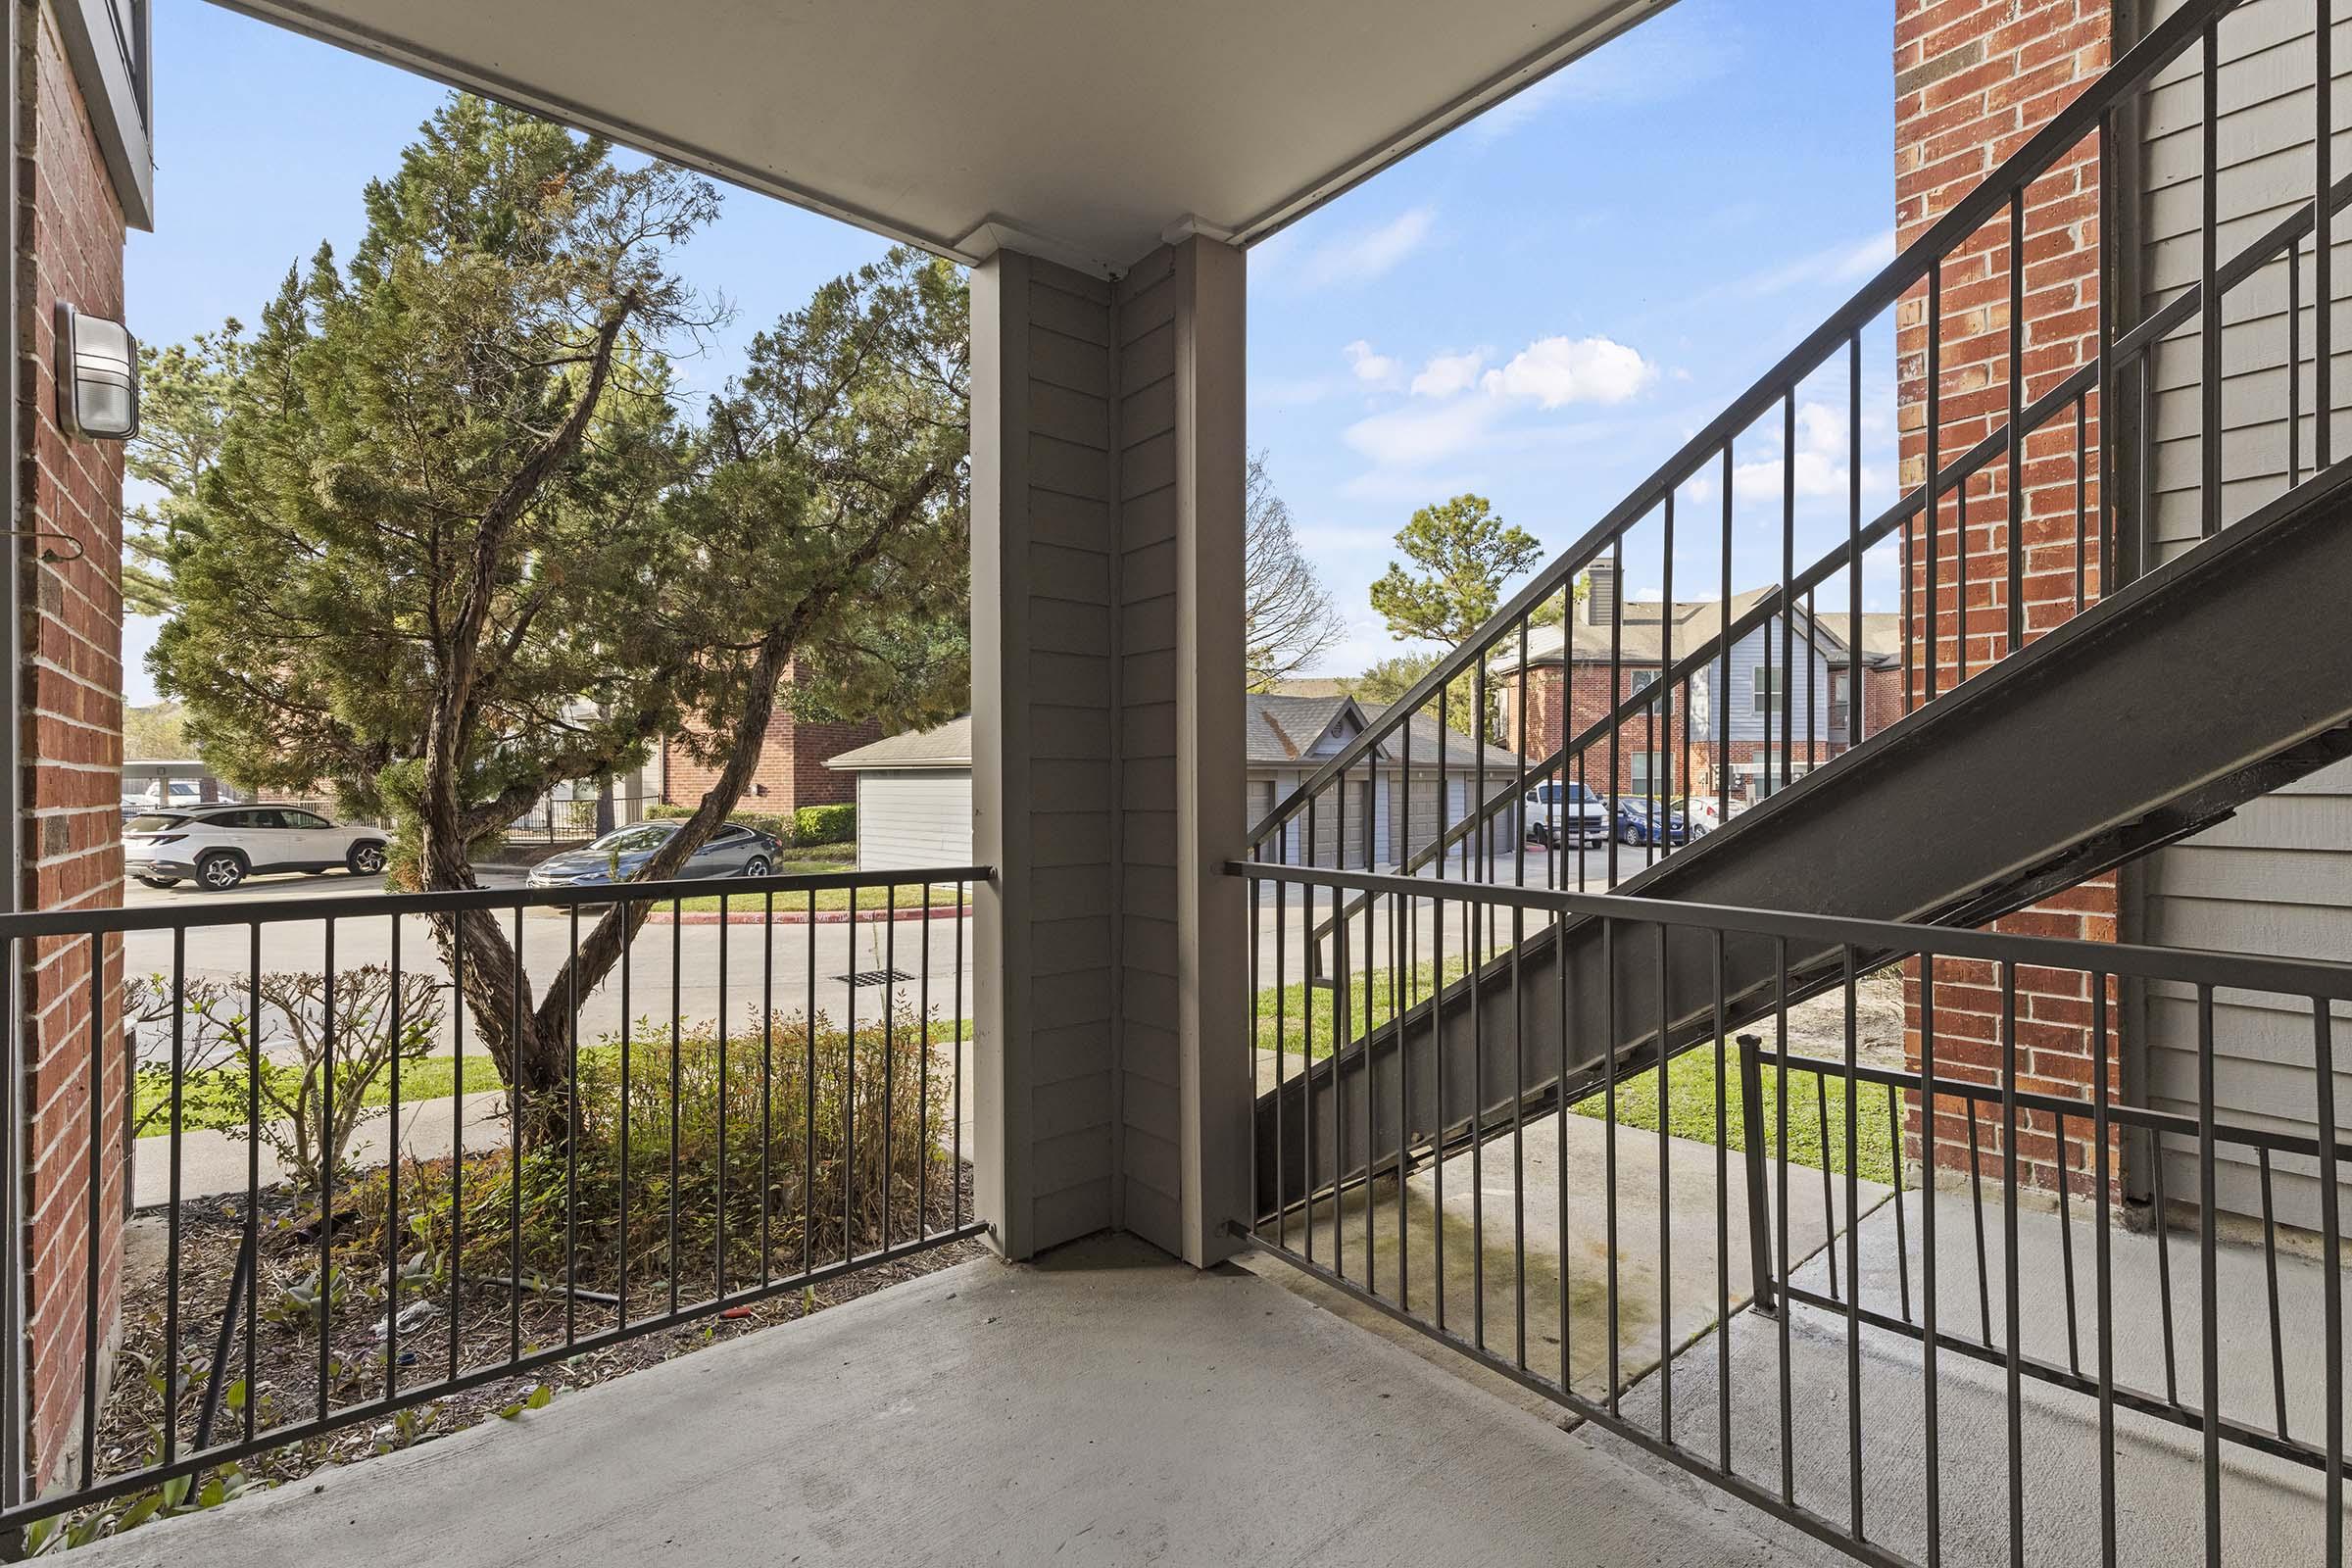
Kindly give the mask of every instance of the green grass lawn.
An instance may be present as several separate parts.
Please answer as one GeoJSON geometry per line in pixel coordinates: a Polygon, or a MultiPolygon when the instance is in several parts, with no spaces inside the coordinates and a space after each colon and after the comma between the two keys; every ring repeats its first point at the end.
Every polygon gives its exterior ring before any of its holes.
{"type": "MultiPolygon", "coordinates": [[[[1303,1049],[1320,1060],[1332,1052],[1334,991],[1300,983],[1258,991],[1255,1001],[1255,1045],[1260,1052],[1280,1049],[1295,1059],[1303,1049]]],[[[1792,1074],[1788,1111],[1788,1157],[1791,1163],[1823,1169],[1822,1102],[1827,1099],[1829,1170],[1841,1175],[1845,1168],[1845,1083],[1834,1078],[1820,1084],[1811,1073],[1792,1074]]],[[[1676,1057],[1668,1066],[1667,1128],[1674,1136],[1708,1145],[1715,1141],[1715,1051],[1702,1046],[1676,1057]]],[[[1374,1028],[1431,993],[1433,967],[1422,963],[1401,978],[1385,969],[1353,975],[1348,992],[1353,1037],[1365,1033],[1367,1008],[1374,1028]]],[[[1892,1183],[1896,1141],[1887,1118],[1887,1090],[1864,1085],[1857,1102],[1855,1172],[1865,1180],[1892,1183]]],[[[1616,1120],[1621,1127],[1653,1132],[1658,1128],[1657,1075],[1654,1068],[1622,1082],[1616,1090],[1616,1120]]],[[[1726,1050],[1732,1080],[1727,1086],[1726,1116],[1730,1149],[1743,1152],[1736,1047],[1726,1050]]],[[[1762,1075],[1764,1129],[1769,1150],[1776,1135],[1778,1070],[1767,1066],[1762,1075]]],[[[1596,1095],[1571,1107],[1578,1114],[1597,1119],[1606,1114],[1605,1099],[1596,1095]]],[[[1466,972],[1461,959],[1447,958],[1446,980],[1449,984],[1466,972]]]]}
{"type": "MultiPolygon", "coordinates": [[[[404,1107],[451,1098],[458,1091],[458,1057],[442,1054],[403,1063],[400,1094],[404,1107]]],[[[189,1073],[182,1121],[183,1130],[226,1130],[246,1125],[243,1105],[218,1106],[203,1103],[214,1097],[204,1095],[205,1080],[224,1075],[189,1073]]],[[[137,1078],[134,1118],[141,1124],[141,1138],[169,1135],[169,1089],[152,1074],[137,1078]]],[[[468,1054],[465,1059],[465,1092],[470,1096],[502,1088],[495,1066],[486,1054],[468,1054]]],[[[363,1100],[368,1105],[389,1105],[392,1088],[388,1076],[377,1080],[363,1100]]],[[[944,1018],[930,1025],[934,1043],[948,1043],[957,1038],[957,1021],[944,1018]]],[[[619,1047],[608,1044],[582,1048],[582,1060],[594,1057],[615,1060],[619,1047]]]]}
{"type": "MultiPolygon", "coordinates": [[[[954,907],[959,900],[956,887],[908,883],[888,887],[881,886],[822,889],[814,891],[814,908],[820,912],[843,912],[855,906],[861,910],[882,910],[894,905],[903,909],[928,905],[940,907],[954,907]]],[[[757,915],[765,908],[766,894],[743,893],[724,899],[725,910],[734,915],[757,915]]],[[[779,874],[816,874],[855,870],[853,863],[803,863],[780,865],[779,874]]],[[[808,893],[775,893],[775,907],[778,914],[805,913],[810,908],[808,893]]],[[[718,912],[723,905],[720,895],[709,895],[680,900],[679,908],[685,912],[718,912]]],[[[664,902],[654,906],[657,911],[668,910],[672,906],[664,902]]],[[[967,908],[970,901],[967,888],[962,901],[967,908]]]]}
{"type": "MultiPolygon", "coordinates": [[[[1826,1096],[1828,1116],[1827,1170],[1842,1175],[1846,1167],[1845,1119],[1846,1083],[1834,1077],[1820,1083],[1811,1072],[1790,1074],[1788,1113],[1788,1157],[1790,1163],[1824,1169],[1823,1102],[1826,1096]]],[[[1716,1127],[1716,1053],[1701,1045],[1668,1063],[1667,1120],[1670,1134],[1701,1144],[1714,1144],[1716,1127]]],[[[1886,1112],[1890,1090],[1862,1084],[1856,1103],[1855,1169],[1859,1177],[1887,1185],[1894,1181],[1895,1140],[1886,1112]]],[[[1654,1068],[1620,1083],[1616,1092],[1616,1120],[1620,1126],[1653,1132],[1658,1128],[1657,1073],[1654,1068]]],[[[1737,1049],[1726,1051],[1725,1118],[1730,1149],[1738,1152],[1745,1150],[1739,1096],[1737,1049]]],[[[1774,1149],[1780,1074],[1768,1064],[1762,1071],[1762,1114],[1767,1151],[1774,1149]]],[[[1606,1102],[1597,1094],[1572,1106],[1576,1113],[1596,1119],[1606,1114],[1606,1102]]]]}

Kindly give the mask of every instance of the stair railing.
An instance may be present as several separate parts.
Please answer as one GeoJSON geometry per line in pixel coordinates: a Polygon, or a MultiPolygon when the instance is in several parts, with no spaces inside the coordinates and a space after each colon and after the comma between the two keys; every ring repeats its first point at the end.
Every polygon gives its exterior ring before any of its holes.
{"type": "MultiPolygon", "coordinates": [[[[2290,486],[2303,478],[2300,310],[2316,315],[2313,409],[2332,410],[2330,246],[2315,242],[2310,305],[2302,304],[2301,242],[2352,198],[2329,167],[2328,0],[2319,0],[2313,196],[2228,258],[2219,249],[2218,159],[2220,23],[2245,0],[2191,0],[2152,29],[1977,186],[1264,817],[1251,833],[1251,858],[1322,865],[1327,844],[1369,864],[1383,836],[1368,819],[1349,826],[1348,783],[1357,778],[1389,824],[1387,860],[1402,872],[1496,880],[1498,849],[1513,851],[1514,880],[1526,886],[1529,830],[1550,840],[1544,885],[1587,891],[1588,858],[1563,853],[1577,805],[1531,799],[1531,789],[1598,798],[1610,829],[1600,884],[1612,887],[1732,821],[1749,787],[1766,796],[1872,739],[1901,715],[1868,695],[1870,669],[1894,670],[1893,656],[1866,652],[1863,572],[1872,549],[1894,540],[1900,559],[1902,710],[1931,700],[2037,637],[2153,564],[2155,347],[2193,322],[2201,343],[2202,537],[2222,529],[2222,308],[2225,295],[2284,256],[2289,287],[2290,486]],[[2158,72],[2202,47],[2203,260],[2196,279],[2130,327],[2119,324],[2120,248],[2112,246],[2129,112],[2158,72]],[[2037,181],[2067,178],[2087,141],[2095,144],[2097,235],[2075,248],[2095,260],[2096,332],[2074,338],[2079,364],[2034,368],[2026,307],[2035,267],[2028,220],[2037,181]],[[1864,330],[1896,308],[1914,316],[1924,341],[1903,353],[1924,379],[1925,452],[1918,478],[1874,517],[1864,515],[1864,330]],[[2072,488],[2072,594],[2030,604],[2027,529],[2006,527],[1995,575],[1971,582],[1970,482],[1984,474],[2003,508],[2049,489],[2053,462],[2072,488]],[[1796,551],[1803,388],[1844,360],[1844,534],[1804,566],[1796,551]],[[1742,484],[1775,465],[1740,465],[1736,443],[1778,408],[1780,561],[1776,581],[1742,592],[1735,579],[1737,503],[1742,484]],[[1675,541],[1694,500],[1716,514],[1711,601],[1677,607],[1675,541]],[[1622,591],[1629,541],[1652,518],[1659,586],[1656,618],[1629,617],[1622,591]],[[1947,371],[1946,339],[2005,335],[2003,354],[1947,371]],[[1416,771],[1412,720],[1433,714],[1448,745],[1429,789],[1430,736],[1416,771]],[[1574,652],[1580,634],[1606,689],[1577,703],[1574,652]],[[1954,456],[1942,444],[1982,405],[1985,432],[1954,456]],[[1752,713],[1736,712],[1735,665],[1753,668],[1752,713]],[[1509,746],[1518,765],[1504,768],[1458,729],[1509,746]],[[1844,707],[1844,735],[1831,736],[1830,703],[1844,707]],[[1844,614],[1815,612],[1841,586],[1844,614]],[[1547,691],[1534,666],[1557,661],[1547,691]],[[1983,286],[2005,273],[2005,301],[1983,286]]],[[[1335,898],[1306,937],[1319,973],[1324,944],[1365,901],[1335,898]]],[[[2331,462],[2328,417],[2316,418],[2309,472],[2331,462]]]]}

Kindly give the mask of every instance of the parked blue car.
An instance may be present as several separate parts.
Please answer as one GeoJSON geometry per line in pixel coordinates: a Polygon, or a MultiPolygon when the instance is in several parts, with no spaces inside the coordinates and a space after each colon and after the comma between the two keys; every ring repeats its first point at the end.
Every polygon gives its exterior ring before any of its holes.
{"type": "Polygon", "coordinates": [[[1686,843],[1689,837],[1689,826],[1684,812],[1668,808],[1665,803],[1633,797],[1620,797],[1615,803],[1617,836],[1622,843],[1639,846],[1667,846],[1686,843]]]}

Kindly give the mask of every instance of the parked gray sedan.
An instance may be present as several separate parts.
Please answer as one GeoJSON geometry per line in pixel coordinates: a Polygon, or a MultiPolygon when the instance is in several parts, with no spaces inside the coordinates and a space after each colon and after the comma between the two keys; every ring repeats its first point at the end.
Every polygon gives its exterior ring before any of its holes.
{"type": "MultiPolygon", "coordinates": [[[[638,879],[657,852],[674,836],[681,824],[673,820],[648,820],[614,830],[583,848],[555,855],[533,866],[525,879],[528,887],[551,887],[611,884],[638,879]]],[[[779,843],[767,834],[738,823],[723,824],[674,874],[680,878],[759,877],[770,874],[776,860],[779,843]]]]}

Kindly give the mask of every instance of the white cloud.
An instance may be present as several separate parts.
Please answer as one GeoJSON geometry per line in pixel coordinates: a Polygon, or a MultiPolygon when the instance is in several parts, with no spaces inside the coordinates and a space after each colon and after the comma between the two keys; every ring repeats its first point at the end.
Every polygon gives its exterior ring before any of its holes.
{"type": "Polygon", "coordinates": [[[1308,284],[1318,286],[1366,282],[1387,273],[1429,241],[1435,227],[1435,209],[1420,207],[1407,210],[1386,222],[1341,234],[1314,248],[1304,259],[1301,275],[1308,284]]]}
{"type": "Polygon", "coordinates": [[[1348,427],[1343,434],[1349,447],[1386,468],[1418,468],[1452,458],[1477,445],[1485,437],[1503,408],[1490,398],[1458,398],[1442,403],[1412,406],[1367,416],[1348,427]]]}
{"type": "MultiPolygon", "coordinates": [[[[1807,401],[1797,407],[1793,473],[1794,494],[1800,499],[1842,497],[1849,495],[1848,429],[1844,415],[1822,403],[1807,401]]],[[[1744,498],[1767,498],[1782,495],[1785,475],[1784,456],[1777,455],[1738,465],[1735,469],[1736,494],[1744,498]]],[[[1876,492],[1882,477],[1866,464],[1861,471],[1865,494],[1876,492]]]]}
{"type": "Polygon", "coordinates": [[[1367,340],[1359,339],[1347,345],[1343,351],[1357,381],[1376,388],[1393,387],[1402,376],[1402,366],[1396,359],[1378,354],[1367,340]]]}
{"type": "Polygon", "coordinates": [[[1446,398],[1467,390],[1475,385],[1485,361],[1483,349],[1459,354],[1442,354],[1431,357],[1410,383],[1413,395],[1429,398],[1446,398]]]}
{"type": "Polygon", "coordinates": [[[1547,410],[1578,402],[1618,403],[1634,397],[1656,379],[1657,368],[1636,350],[1602,336],[1578,339],[1555,336],[1536,341],[1500,368],[1486,372],[1483,384],[1491,395],[1531,401],[1547,410]]]}

